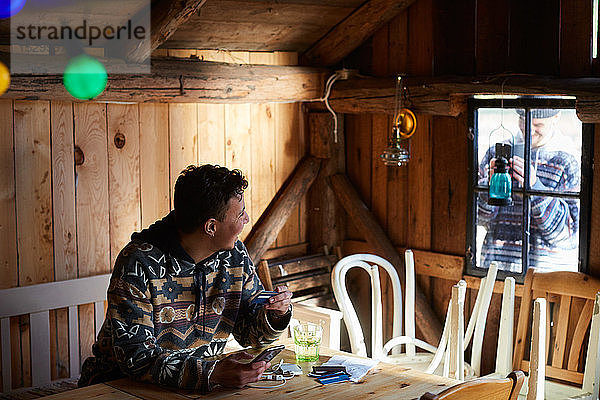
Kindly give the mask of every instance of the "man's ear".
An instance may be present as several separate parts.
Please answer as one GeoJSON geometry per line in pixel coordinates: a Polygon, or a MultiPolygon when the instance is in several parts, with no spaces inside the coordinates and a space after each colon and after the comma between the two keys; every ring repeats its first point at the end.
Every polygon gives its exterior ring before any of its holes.
{"type": "Polygon", "coordinates": [[[204,229],[206,234],[212,237],[214,237],[214,236],[216,232],[216,219],[212,218],[211,218],[207,220],[204,225],[204,229]]]}

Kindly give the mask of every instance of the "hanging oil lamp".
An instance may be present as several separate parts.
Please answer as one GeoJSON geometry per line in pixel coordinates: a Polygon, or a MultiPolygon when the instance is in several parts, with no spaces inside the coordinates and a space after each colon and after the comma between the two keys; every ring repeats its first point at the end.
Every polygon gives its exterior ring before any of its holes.
{"type": "Polygon", "coordinates": [[[416,130],[417,122],[416,116],[410,109],[402,107],[402,100],[404,96],[404,88],[402,82],[402,77],[398,76],[396,85],[394,119],[393,117],[391,134],[388,139],[388,146],[380,156],[385,165],[390,166],[401,166],[406,165],[410,159],[410,138],[416,130]]]}

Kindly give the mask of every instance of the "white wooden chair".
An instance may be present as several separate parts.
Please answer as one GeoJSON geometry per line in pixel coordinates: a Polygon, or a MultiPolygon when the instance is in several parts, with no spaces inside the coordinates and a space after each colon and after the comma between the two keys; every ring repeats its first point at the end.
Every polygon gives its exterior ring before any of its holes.
{"type": "Polygon", "coordinates": [[[560,399],[595,400],[599,399],[600,345],[600,291],[595,298],[593,315],[591,322],[587,353],[582,387],[579,388],[545,380],[546,352],[545,345],[547,338],[546,326],[547,322],[546,299],[537,297],[534,304],[530,357],[530,373],[526,393],[520,397],[529,400],[560,399]]]}
{"type": "Polygon", "coordinates": [[[512,277],[507,277],[504,282],[504,287],[503,292],[497,345],[495,371],[485,376],[487,378],[502,378],[506,376],[512,371],[514,320],[515,286],[515,279],[512,277]]]}
{"type": "Polygon", "coordinates": [[[527,390],[522,390],[520,398],[535,399],[598,399],[600,380],[600,280],[582,273],[569,271],[540,271],[532,268],[527,271],[519,315],[513,362],[513,366],[530,373],[527,390]],[[529,340],[531,347],[528,361],[525,347],[529,340]],[[586,331],[590,333],[587,343],[587,353],[584,352],[586,331]],[[531,316],[531,305],[533,301],[533,316],[531,316]],[[570,382],[569,386],[560,382],[570,382]]]}
{"type": "MultiPolygon", "coordinates": [[[[402,296],[399,278],[395,269],[387,260],[373,254],[357,254],[345,257],[336,264],[332,273],[332,284],[337,302],[344,315],[344,321],[348,330],[353,354],[367,355],[361,325],[348,295],[345,283],[345,274],[353,267],[364,268],[371,278],[372,298],[372,357],[388,362],[419,364],[416,368],[426,369],[431,372],[437,369],[452,337],[450,333],[452,319],[451,314],[452,307],[449,306],[445,325],[441,340],[437,347],[415,338],[414,295],[415,288],[414,265],[414,257],[411,250],[407,250],[405,254],[406,281],[405,314],[405,330],[402,334],[402,296]],[[379,275],[379,266],[388,273],[392,282],[394,300],[393,331],[393,338],[383,346],[381,290],[379,275]],[[416,346],[436,355],[416,353],[416,346]],[[406,353],[402,354],[397,350],[397,345],[406,345],[406,353]],[[386,356],[392,349],[393,359],[386,356]]],[[[481,356],[481,350],[487,315],[497,271],[497,266],[493,264],[486,278],[482,279],[481,289],[478,294],[474,310],[462,342],[463,350],[473,338],[472,362],[476,366],[478,375],[481,356]]]]}
{"type": "MultiPolygon", "coordinates": [[[[381,291],[379,273],[379,267],[383,268],[391,278],[394,299],[393,308],[393,338],[400,338],[402,334],[402,314],[401,288],[399,278],[393,265],[381,257],[370,254],[356,254],[345,257],[336,263],[332,272],[332,284],[336,300],[343,314],[344,321],[348,331],[352,353],[367,357],[367,353],[362,328],[346,289],[345,280],[346,273],[352,268],[359,267],[365,270],[371,278],[372,300],[372,357],[379,360],[383,355],[383,332],[381,291]]],[[[408,340],[397,344],[407,344],[407,355],[410,357],[416,355],[415,346],[434,353],[437,348],[414,337],[414,267],[412,278],[408,277],[406,289],[409,294],[406,304],[407,309],[405,317],[406,323],[405,336],[408,340]]],[[[407,265],[407,271],[412,269],[407,265]]]]}
{"type": "Polygon", "coordinates": [[[95,325],[97,334],[104,320],[104,303],[110,278],[110,274],[96,276],[6,289],[0,290],[0,321],[1,333],[3,389],[5,393],[11,390],[11,362],[10,317],[28,314],[30,319],[30,331],[31,377],[33,386],[40,386],[51,382],[50,347],[50,331],[49,310],[68,308],[69,332],[69,369],[71,378],[76,378],[80,375],[78,305],[94,303],[95,307],[95,325]]]}

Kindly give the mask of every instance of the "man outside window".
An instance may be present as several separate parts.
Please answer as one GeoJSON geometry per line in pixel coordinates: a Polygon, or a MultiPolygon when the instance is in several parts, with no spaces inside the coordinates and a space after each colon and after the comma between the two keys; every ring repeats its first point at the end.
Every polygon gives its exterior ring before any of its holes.
{"type": "MultiPolygon", "coordinates": [[[[530,231],[529,266],[544,269],[578,271],[578,237],[579,207],[576,199],[543,196],[530,196],[530,231]]],[[[530,179],[529,189],[562,192],[578,192],[580,188],[580,150],[571,139],[562,133],[558,127],[560,109],[533,109],[531,113],[531,151],[529,175],[530,179]]],[[[488,194],[480,194],[478,201],[478,224],[484,226],[487,232],[483,241],[480,266],[487,269],[492,261],[497,261],[501,269],[522,273],[522,233],[523,197],[513,193],[513,206],[492,206],[487,204],[488,194]]],[[[479,166],[479,185],[486,185],[493,175],[495,166],[494,149],[489,148],[479,166]]],[[[523,187],[525,172],[524,156],[516,151],[509,163],[511,168],[510,172],[518,187],[523,187]]],[[[520,132],[525,133],[525,111],[518,109],[520,132]]],[[[515,148],[523,147],[523,135],[517,141],[515,148]]]]}
{"type": "Polygon", "coordinates": [[[210,358],[222,353],[231,332],[242,346],[258,347],[274,342],[287,326],[291,317],[291,294],[284,285],[275,289],[279,293],[262,307],[251,302],[263,288],[245,247],[238,237],[249,218],[245,208],[243,192],[249,184],[239,171],[211,165],[191,166],[182,172],[175,185],[174,211],[141,232],[136,232],[117,258],[108,290],[108,308],[106,318],[93,347],[94,356],[85,360],[79,385],[83,386],[127,376],[162,385],[208,392],[213,386],[240,387],[258,380],[269,364],[264,362],[246,363],[240,361],[254,357],[245,352],[233,354],[219,361],[210,358]]]}

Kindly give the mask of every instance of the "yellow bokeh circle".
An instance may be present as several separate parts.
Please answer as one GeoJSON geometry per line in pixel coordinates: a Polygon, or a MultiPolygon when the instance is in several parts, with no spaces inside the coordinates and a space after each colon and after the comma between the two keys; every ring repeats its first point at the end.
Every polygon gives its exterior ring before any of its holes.
{"type": "Polygon", "coordinates": [[[4,94],[8,89],[10,85],[10,72],[8,68],[6,67],[4,63],[0,62],[0,95],[4,94]]]}

